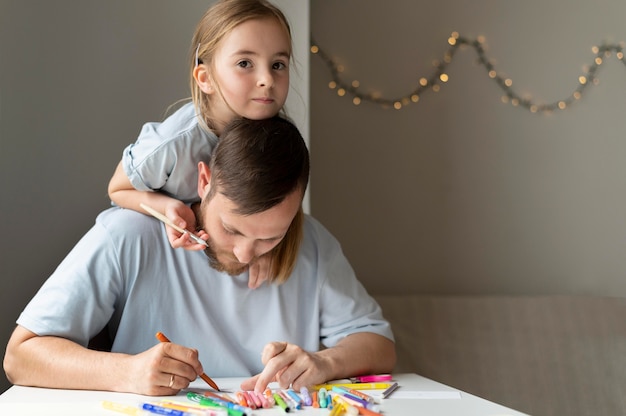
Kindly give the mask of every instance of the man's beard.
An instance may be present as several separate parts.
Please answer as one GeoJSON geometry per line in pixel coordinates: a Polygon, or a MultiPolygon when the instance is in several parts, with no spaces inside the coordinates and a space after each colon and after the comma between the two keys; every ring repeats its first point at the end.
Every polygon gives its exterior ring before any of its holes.
{"type": "MultiPolygon", "coordinates": [[[[249,269],[249,264],[243,264],[237,261],[235,257],[229,253],[223,253],[224,256],[228,257],[232,257],[232,261],[227,264],[222,263],[218,259],[216,248],[210,237],[207,243],[208,247],[204,251],[208,258],[210,267],[220,272],[224,272],[232,276],[237,276],[245,272],[249,269]]],[[[209,198],[205,196],[198,209],[194,210],[196,214],[199,229],[205,229],[204,216],[205,208],[209,198]]]]}
{"type": "Polygon", "coordinates": [[[222,263],[218,260],[216,252],[210,239],[208,240],[208,246],[204,251],[208,258],[209,264],[212,268],[220,272],[224,272],[232,276],[237,276],[245,272],[249,269],[249,264],[244,264],[240,263],[235,260],[227,264],[222,263]]]}

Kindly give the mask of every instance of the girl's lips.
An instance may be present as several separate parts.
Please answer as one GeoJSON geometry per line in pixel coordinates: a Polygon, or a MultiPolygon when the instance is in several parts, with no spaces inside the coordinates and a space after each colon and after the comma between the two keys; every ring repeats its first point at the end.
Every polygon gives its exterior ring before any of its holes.
{"type": "Polygon", "coordinates": [[[252,100],[254,101],[265,104],[270,104],[274,102],[274,100],[270,98],[266,98],[265,97],[261,98],[256,98],[252,100]]]}

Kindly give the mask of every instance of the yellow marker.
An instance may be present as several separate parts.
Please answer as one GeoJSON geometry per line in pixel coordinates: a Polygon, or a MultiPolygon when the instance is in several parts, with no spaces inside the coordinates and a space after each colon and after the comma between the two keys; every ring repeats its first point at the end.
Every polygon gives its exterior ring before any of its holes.
{"type": "MultiPolygon", "coordinates": [[[[344,413],[348,416],[358,416],[359,412],[358,408],[352,405],[342,396],[337,394],[333,396],[332,402],[333,402],[333,409],[340,408],[338,415],[343,415],[344,413]]],[[[333,414],[332,410],[329,416],[333,414]]]]}
{"type": "Polygon", "coordinates": [[[125,414],[130,415],[140,415],[140,409],[136,406],[129,405],[118,403],[107,401],[103,401],[102,404],[103,408],[125,414]]]}
{"type": "Polygon", "coordinates": [[[322,384],[314,386],[315,390],[319,390],[320,388],[324,388],[331,391],[333,386],[338,386],[356,390],[370,390],[381,389],[383,390],[388,388],[392,385],[388,383],[335,383],[331,384],[322,384]]]}

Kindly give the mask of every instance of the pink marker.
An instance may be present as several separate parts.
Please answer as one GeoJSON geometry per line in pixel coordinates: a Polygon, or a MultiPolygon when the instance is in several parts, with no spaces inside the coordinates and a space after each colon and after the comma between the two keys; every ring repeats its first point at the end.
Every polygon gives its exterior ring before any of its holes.
{"type": "Polygon", "coordinates": [[[258,408],[262,408],[262,402],[254,391],[246,391],[245,393],[248,399],[248,402],[253,401],[254,405],[258,408]]]}
{"type": "Polygon", "coordinates": [[[364,383],[366,383],[388,381],[392,380],[392,376],[389,374],[383,374],[379,375],[370,375],[355,377],[354,379],[359,382],[364,383]]]}
{"type": "Polygon", "coordinates": [[[261,406],[258,407],[269,408],[273,407],[273,405],[264,394],[258,393],[253,392],[255,391],[251,391],[251,395],[252,394],[256,395],[259,399],[261,403],[261,406]]]}

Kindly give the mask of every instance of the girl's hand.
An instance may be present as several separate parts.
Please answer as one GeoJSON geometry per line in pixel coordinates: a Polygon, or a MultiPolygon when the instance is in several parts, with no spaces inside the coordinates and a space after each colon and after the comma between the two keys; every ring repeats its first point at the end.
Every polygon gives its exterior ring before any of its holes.
{"type": "Polygon", "coordinates": [[[250,265],[249,270],[249,276],[248,287],[251,289],[255,289],[262,285],[264,282],[270,278],[271,264],[271,256],[267,254],[260,257],[250,265]]]}
{"type": "MultiPolygon", "coordinates": [[[[195,229],[196,225],[196,219],[193,210],[188,206],[180,201],[173,201],[166,206],[165,215],[175,224],[182,228],[190,231],[195,229]]],[[[195,251],[202,250],[207,247],[192,240],[187,233],[181,233],[170,226],[166,226],[166,230],[170,244],[174,248],[182,248],[195,251]]],[[[194,233],[204,240],[208,240],[208,234],[203,230],[194,233]]]]}

